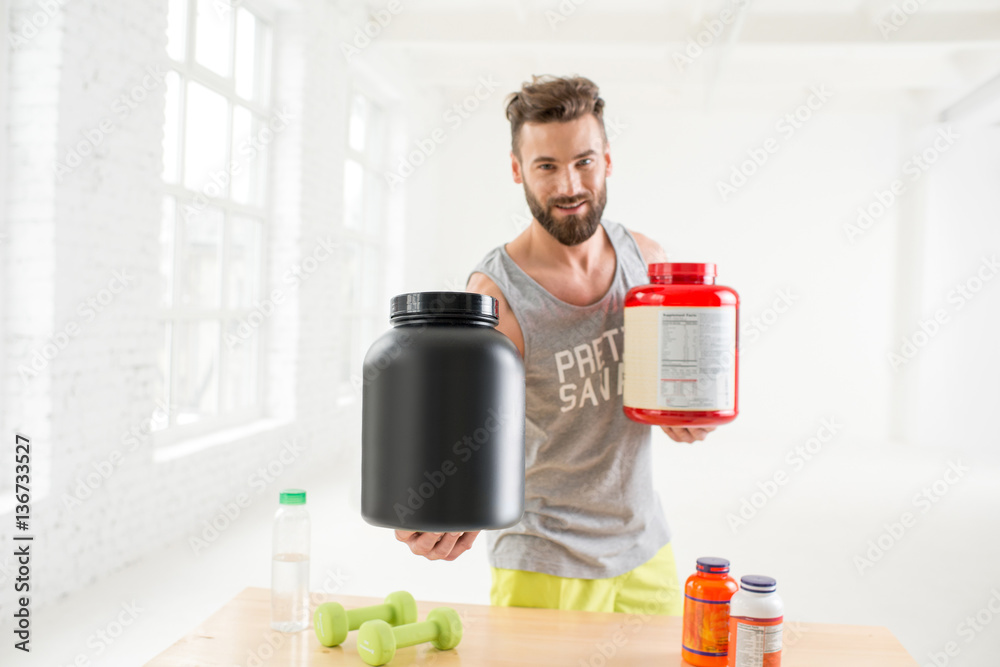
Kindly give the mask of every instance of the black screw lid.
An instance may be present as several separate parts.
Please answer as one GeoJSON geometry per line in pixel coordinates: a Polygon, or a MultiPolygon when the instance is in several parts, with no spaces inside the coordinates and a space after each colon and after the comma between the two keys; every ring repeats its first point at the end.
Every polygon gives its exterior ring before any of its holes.
{"type": "Polygon", "coordinates": [[[740,582],[743,589],[752,592],[767,593],[776,591],[776,580],[772,577],[761,575],[746,575],[741,578],[740,582]]]}
{"type": "Polygon", "coordinates": [[[476,293],[439,291],[441,292],[420,292],[397,295],[390,300],[390,321],[422,318],[465,319],[487,322],[496,326],[499,322],[499,303],[494,297],[476,293]]]}

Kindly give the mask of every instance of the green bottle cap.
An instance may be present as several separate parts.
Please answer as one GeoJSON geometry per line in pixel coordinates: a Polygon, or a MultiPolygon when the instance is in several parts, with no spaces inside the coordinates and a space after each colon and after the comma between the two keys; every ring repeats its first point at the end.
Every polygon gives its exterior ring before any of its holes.
{"type": "Polygon", "coordinates": [[[300,505],[306,503],[306,492],[301,489],[286,489],[280,492],[280,504],[289,505],[300,505]]]}

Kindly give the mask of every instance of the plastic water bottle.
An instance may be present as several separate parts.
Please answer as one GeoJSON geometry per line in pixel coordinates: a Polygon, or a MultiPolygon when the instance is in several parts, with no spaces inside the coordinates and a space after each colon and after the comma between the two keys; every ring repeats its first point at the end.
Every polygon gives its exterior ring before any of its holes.
{"type": "Polygon", "coordinates": [[[309,626],[309,593],[310,518],[305,507],[306,491],[299,489],[286,489],[280,493],[280,506],[275,515],[273,527],[272,576],[271,600],[272,604],[272,628],[282,632],[298,632],[309,626]]]}

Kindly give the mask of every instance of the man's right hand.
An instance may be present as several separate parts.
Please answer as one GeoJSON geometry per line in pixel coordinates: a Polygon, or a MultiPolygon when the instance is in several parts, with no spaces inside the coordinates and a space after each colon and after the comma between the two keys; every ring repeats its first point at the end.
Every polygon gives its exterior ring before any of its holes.
{"type": "Polygon", "coordinates": [[[420,555],[432,560],[442,560],[452,561],[470,548],[480,531],[460,533],[452,532],[444,533],[417,532],[396,530],[395,535],[397,540],[406,543],[414,554],[420,555]]]}

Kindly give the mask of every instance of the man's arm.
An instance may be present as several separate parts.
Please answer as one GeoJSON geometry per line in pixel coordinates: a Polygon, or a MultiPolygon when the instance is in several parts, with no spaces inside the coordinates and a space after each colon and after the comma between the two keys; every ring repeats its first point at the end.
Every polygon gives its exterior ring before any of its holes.
{"type": "Polygon", "coordinates": [[[629,230],[636,241],[644,261],[647,265],[653,263],[668,262],[667,254],[660,244],[651,238],[634,230],[629,230]]]}
{"type": "Polygon", "coordinates": [[[523,359],[524,355],[524,344],[522,332],[517,320],[498,286],[489,277],[484,274],[476,272],[471,275],[466,290],[470,292],[492,296],[498,300],[499,314],[499,322],[496,329],[507,336],[515,345],[523,359]]]}
{"type": "MultiPolygon", "coordinates": [[[[651,238],[634,230],[630,230],[637,243],[645,264],[668,262],[667,254],[660,244],[651,238]]],[[[677,427],[661,426],[662,430],[674,441],[690,443],[703,440],[715,427],[690,428],[686,427],[677,427]]]]}

